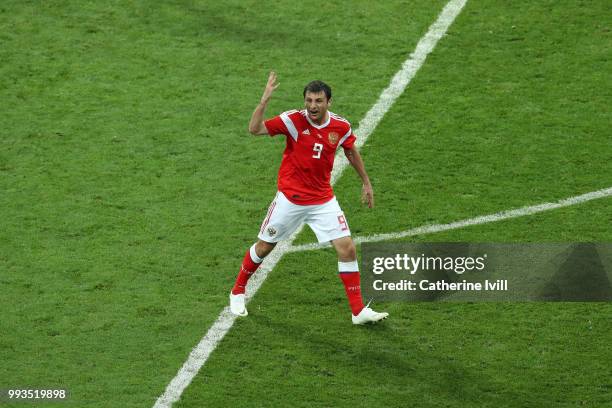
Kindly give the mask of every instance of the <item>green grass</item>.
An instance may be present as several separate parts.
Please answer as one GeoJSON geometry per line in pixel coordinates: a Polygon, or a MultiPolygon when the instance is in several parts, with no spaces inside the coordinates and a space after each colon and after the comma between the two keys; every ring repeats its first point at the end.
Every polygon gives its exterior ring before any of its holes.
{"type": "MultiPolygon", "coordinates": [[[[317,77],[331,83],[335,93],[333,109],[357,124],[435,18],[445,1],[321,4],[278,2],[11,2],[0,5],[0,209],[0,387],[61,385],[71,389],[71,400],[48,407],[150,407],[225,305],[242,253],[253,240],[273,194],[283,140],[247,137],[246,126],[271,68],[278,72],[281,84],[267,113],[299,107],[302,85],[317,77]]],[[[398,231],[428,223],[440,223],[558,199],[612,186],[609,141],[610,18],[605,1],[521,2],[470,2],[361,152],[374,184],[377,206],[373,211],[359,206],[359,179],[349,171],[335,189],[355,235],[398,231]]],[[[605,406],[611,387],[603,362],[609,360],[610,310],[609,304],[383,304],[393,316],[386,324],[363,330],[351,326],[332,251],[286,255],[251,304],[249,319],[239,320],[176,406],[380,406],[605,406]]],[[[612,241],[610,199],[523,218],[409,239],[413,241],[612,241]]],[[[297,238],[300,243],[314,240],[309,230],[297,238]]]]}
{"type": "MultiPolygon", "coordinates": [[[[185,394],[179,407],[237,405],[246,400],[256,401],[255,406],[280,406],[289,402],[299,407],[402,406],[409,402],[419,407],[464,406],[544,407],[607,406],[611,384],[606,372],[609,358],[609,340],[612,336],[612,308],[609,303],[376,303],[377,309],[389,311],[392,316],[385,323],[365,328],[351,326],[342,286],[335,270],[335,257],[332,249],[285,256],[249,305],[249,317],[238,321],[185,394]]],[[[565,241],[569,235],[563,225],[576,226],[585,219],[584,213],[594,214],[584,236],[597,240],[610,240],[609,232],[602,227],[609,219],[609,205],[603,201],[486,225],[414,237],[413,242],[476,242],[480,241],[525,242],[565,241]]],[[[572,236],[583,232],[578,228],[572,236]]]]}

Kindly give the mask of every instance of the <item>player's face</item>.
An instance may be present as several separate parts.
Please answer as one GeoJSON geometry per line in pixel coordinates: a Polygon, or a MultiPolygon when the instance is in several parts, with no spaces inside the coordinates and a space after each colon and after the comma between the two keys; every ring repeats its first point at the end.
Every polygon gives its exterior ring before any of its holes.
{"type": "Polygon", "coordinates": [[[331,101],[326,98],[325,92],[322,91],[317,93],[310,92],[306,92],[305,97],[305,107],[307,111],[309,119],[314,122],[318,124],[322,123],[326,120],[328,108],[331,102],[331,101]]]}

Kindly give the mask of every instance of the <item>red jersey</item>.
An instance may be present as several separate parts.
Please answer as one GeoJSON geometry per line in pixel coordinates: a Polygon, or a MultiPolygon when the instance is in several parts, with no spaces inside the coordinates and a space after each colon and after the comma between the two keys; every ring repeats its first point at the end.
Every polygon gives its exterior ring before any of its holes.
{"type": "Polygon", "coordinates": [[[330,184],[330,180],[336,151],[339,146],[348,149],[352,148],[356,140],[348,121],[332,112],[328,112],[328,120],[320,125],[313,123],[307,115],[306,110],[293,110],[282,113],[271,119],[264,121],[268,133],[272,136],[282,134],[287,136],[286,145],[278,175],[278,188],[293,204],[304,205],[322,204],[333,198],[334,194],[330,184]]]}

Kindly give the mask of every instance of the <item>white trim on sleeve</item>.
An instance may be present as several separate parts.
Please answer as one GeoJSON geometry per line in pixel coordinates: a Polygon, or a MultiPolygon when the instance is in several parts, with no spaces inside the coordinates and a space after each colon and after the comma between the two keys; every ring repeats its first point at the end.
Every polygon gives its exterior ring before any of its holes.
{"type": "Polygon", "coordinates": [[[347,133],[341,138],[338,144],[338,146],[341,146],[352,133],[352,128],[349,127],[349,129],[347,133]]]}
{"type": "Polygon", "coordinates": [[[284,113],[281,113],[280,117],[287,128],[292,138],[297,142],[298,136],[298,132],[294,124],[287,114],[287,112],[282,112],[284,113]]]}

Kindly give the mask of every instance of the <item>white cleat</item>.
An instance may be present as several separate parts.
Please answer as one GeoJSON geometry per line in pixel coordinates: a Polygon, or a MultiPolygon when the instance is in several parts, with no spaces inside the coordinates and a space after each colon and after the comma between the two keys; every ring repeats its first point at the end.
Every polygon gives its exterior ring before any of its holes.
{"type": "Polygon", "coordinates": [[[356,325],[360,325],[364,324],[377,322],[387,318],[389,314],[385,312],[376,312],[367,306],[362,309],[362,311],[356,316],[352,314],[352,323],[356,325]]]}
{"type": "Polygon", "coordinates": [[[245,305],[245,294],[239,294],[235,295],[230,292],[230,310],[232,314],[243,317],[249,315],[245,305]]]}

